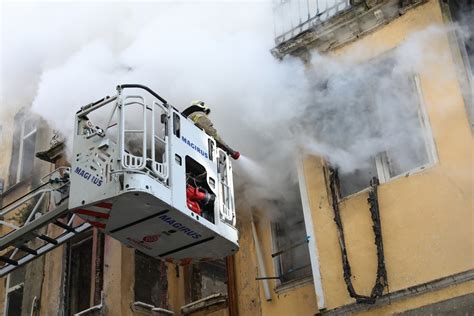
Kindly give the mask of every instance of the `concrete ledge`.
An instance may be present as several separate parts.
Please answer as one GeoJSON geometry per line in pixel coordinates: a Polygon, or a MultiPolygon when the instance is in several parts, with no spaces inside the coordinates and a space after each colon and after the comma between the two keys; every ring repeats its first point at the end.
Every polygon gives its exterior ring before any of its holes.
{"type": "Polygon", "coordinates": [[[428,282],[390,293],[384,295],[377,300],[375,304],[361,304],[355,303],[349,304],[329,310],[321,311],[315,315],[346,315],[350,313],[365,311],[389,304],[394,301],[406,299],[411,297],[446,288],[455,285],[474,280],[474,269],[465,271],[428,282]]]}
{"type": "Polygon", "coordinates": [[[205,310],[206,312],[210,312],[218,310],[227,307],[227,296],[220,293],[217,293],[197,301],[193,302],[182,307],[181,310],[182,315],[190,315],[197,312],[205,310]]]}

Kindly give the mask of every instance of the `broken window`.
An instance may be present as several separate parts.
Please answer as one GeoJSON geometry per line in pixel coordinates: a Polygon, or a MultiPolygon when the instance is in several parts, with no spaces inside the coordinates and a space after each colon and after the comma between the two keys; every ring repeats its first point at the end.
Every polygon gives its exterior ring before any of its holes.
{"type": "Polygon", "coordinates": [[[368,187],[370,179],[375,176],[383,183],[403,174],[416,170],[424,168],[435,161],[434,145],[430,130],[427,116],[422,105],[421,93],[418,78],[408,74],[394,71],[395,63],[390,59],[386,59],[381,63],[368,66],[360,66],[365,74],[377,79],[362,81],[357,78],[346,80],[347,89],[360,90],[360,95],[352,101],[355,109],[363,109],[364,116],[358,115],[363,124],[358,124],[365,129],[362,134],[364,139],[351,139],[352,134],[347,136],[347,141],[358,144],[361,157],[367,152],[377,152],[367,158],[359,161],[359,166],[348,171],[341,169],[339,173],[340,183],[340,195],[344,197],[358,192],[368,187]]]}
{"type": "Polygon", "coordinates": [[[272,256],[274,261],[275,273],[279,281],[278,283],[282,284],[311,277],[312,273],[309,254],[308,241],[305,225],[299,189],[298,185],[294,184],[288,196],[274,204],[276,209],[274,212],[278,212],[279,216],[277,220],[272,223],[272,232],[273,252],[272,256]]]}
{"type": "Polygon", "coordinates": [[[201,299],[206,298],[214,294],[220,294],[227,296],[228,292],[227,285],[228,284],[227,267],[225,258],[216,260],[202,262],[190,265],[186,267],[186,303],[194,302],[201,299]]]}
{"type": "Polygon", "coordinates": [[[135,279],[134,288],[135,302],[140,302],[162,308],[168,309],[168,299],[167,295],[168,291],[167,272],[167,265],[163,261],[146,255],[138,251],[135,251],[135,279]]]}
{"type": "Polygon", "coordinates": [[[10,316],[21,315],[22,307],[23,291],[25,276],[25,268],[24,266],[12,272],[8,276],[6,281],[5,296],[5,316],[10,316]]]}
{"type": "Polygon", "coordinates": [[[33,117],[23,112],[19,112],[15,117],[14,139],[12,147],[12,151],[10,167],[9,185],[11,186],[30,177],[32,173],[35,154],[36,130],[36,118],[33,117]]]}

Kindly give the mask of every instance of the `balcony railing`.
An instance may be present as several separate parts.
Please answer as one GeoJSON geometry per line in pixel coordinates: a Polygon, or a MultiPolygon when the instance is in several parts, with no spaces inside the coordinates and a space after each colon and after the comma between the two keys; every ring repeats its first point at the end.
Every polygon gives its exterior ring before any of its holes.
{"type": "Polygon", "coordinates": [[[351,7],[350,0],[274,0],[274,21],[275,43],[278,45],[317,25],[325,21],[339,13],[348,9],[351,7]]]}

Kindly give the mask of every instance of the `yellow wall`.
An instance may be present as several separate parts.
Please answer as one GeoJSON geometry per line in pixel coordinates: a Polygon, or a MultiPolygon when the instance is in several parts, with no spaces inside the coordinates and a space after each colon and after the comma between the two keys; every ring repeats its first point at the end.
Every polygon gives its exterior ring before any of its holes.
{"type": "MultiPolygon", "coordinates": [[[[271,300],[267,301],[265,297],[263,286],[263,281],[256,281],[255,279],[259,274],[255,246],[251,228],[251,218],[249,214],[242,214],[242,211],[239,215],[240,250],[235,256],[236,265],[237,287],[238,303],[239,315],[312,315],[317,309],[313,283],[311,282],[301,285],[278,294],[275,290],[276,286],[274,279],[269,281],[271,296],[271,300]]],[[[254,217],[257,233],[265,262],[265,267],[267,276],[275,276],[271,254],[272,255],[270,223],[268,219],[262,216],[258,218],[254,217]]]]}
{"type": "MultiPolygon", "coordinates": [[[[394,291],[474,268],[472,169],[473,138],[470,130],[462,97],[450,53],[447,37],[441,32],[429,45],[429,50],[436,51],[439,58],[427,58],[419,75],[424,100],[433,132],[439,161],[435,166],[424,171],[391,181],[379,187],[379,200],[383,234],[385,258],[390,290],[394,291]]],[[[308,157],[304,166],[318,247],[324,293],[328,309],[353,302],[349,296],[343,279],[341,259],[333,213],[327,199],[327,190],[320,159],[308,157]]],[[[341,204],[341,213],[353,276],[353,284],[360,294],[370,294],[376,271],[376,255],[371,221],[367,203],[367,193],[362,193],[344,200],[341,204]]],[[[384,27],[352,44],[333,52],[334,56],[346,57],[356,51],[360,53],[360,61],[369,60],[400,45],[412,33],[434,24],[442,25],[442,15],[437,1],[433,0],[412,10],[384,27]]]]}
{"type": "Polygon", "coordinates": [[[380,307],[375,308],[361,313],[358,315],[393,315],[394,313],[398,313],[431,304],[435,302],[443,301],[451,298],[461,296],[470,293],[474,293],[474,281],[470,281],[465,283],[442,290],[428,293],[414,297],[409,300],[395,301],[387,305],[380,307]]]}
{"type": "MultiPolygon", "coordinates": [[[[474,268],[472,166],[473,141],[447,37],[443,32],[434,32],[435,35],[426,49],[437,53],[424,55],[424,63],[418,73],[423,99],[432,129],[438,160],[434,166],[420,172],[393,180],[379,186],[379,198],[386,264],[390,291],[395,291],[474,268]]],[[[239,213],[240,249],[236,256],[237,287],[240,315],[312,315],[318,311],[313,283],[298,287],[279,295],[274,291],[275,283],[269,280],[272,300],[266,302],[262,282],[254,280],[259,274],[249,215],[239,213]]],[[[326,308],[328,310],[356,301],[349,297],[344,280],[336,227],[333,218],[333,211],[328,199],[328,191],[321,158],[308,157],[303,165],[314,229],[316,237],[326,308]]],[[[367,202],[367,192],[362,192],[342,201],[340,206],[353,277],[353,283],[358,293],[369,295],[375,280],[377,261],[372,224],[367,202]]],[[[349,58],[360,63],[375,58],[403,44],[408,37],[433,25],[443,26],[443,20],[438,2],[433,0],[414,9],[387,25],[353,43],[332,51],[331,55],[337,58],[349,58]]],[[[465,294],[474,292],[474,282],[467,283],[397,301],[389,305],[375,308],[361,314],[386,315],[418,307],[465,294]]],[[[267,275],[274,275],[271,256],[270,222],[263,216],[255,219],[267,275]]]]}

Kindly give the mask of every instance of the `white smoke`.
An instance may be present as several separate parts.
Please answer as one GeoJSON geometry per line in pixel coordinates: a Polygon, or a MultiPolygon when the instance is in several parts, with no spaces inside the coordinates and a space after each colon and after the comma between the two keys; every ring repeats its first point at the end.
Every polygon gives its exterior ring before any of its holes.
{"type": "Polygon", "coordinates": [[[227,143],[258,163],[257,174],[240,169],[237,160],[237,180],[245,196],[257,205],[261,199],[276,200],[288,195],[288,188],[296,184],[294,157],[301,148],[324,157],[347,173],[365,165],[370,158],[386,149],[389,142],[404,144],[413,131],[408,114],[396,110],[396,102],[410,102],[406,83],[398,84],[397,80],[407,77],[423,63],[425,45],[438,30],[429,30],[414,39],[407,39],[407,43],[394,52],[392,68],[377,79],[382,88],[376,95],[371,94],[371,86],[385,66],[354,66],[355,62],[314,55],[311,62],[313,71],[308,71],[300,60],[289,57],[279,62],[268,51],[274,46],[271,2],[164,2],[160,3],[113,3],[108,4],[82,3],[7,3],[3,9],[1,107],[32,104],[31,110],[44,118],[54,128],[61,131],[65,136],[72,135],[74,113],[82,106],[108,95],[113,95],[115,86],[121,83],[139,83],[149,86],[178,108],[185,109],[191,100],[202,99],[212,107],[211,118],[227,143]],[[382,134],[372,127],[366,99],[376,97],[382,105],[379,110],[387,127],[382,134]]]}

